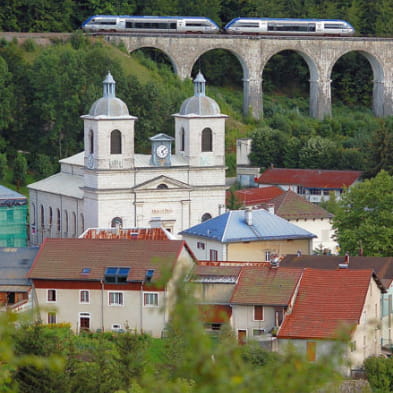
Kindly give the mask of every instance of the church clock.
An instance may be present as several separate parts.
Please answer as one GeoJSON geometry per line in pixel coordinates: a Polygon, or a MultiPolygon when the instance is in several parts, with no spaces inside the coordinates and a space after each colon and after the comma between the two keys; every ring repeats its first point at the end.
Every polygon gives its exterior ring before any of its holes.
{"type": "Polygon", "coordinates": [[[155,166],[171,166],[171,143],[175,139],[165,134],[161,133],[154,136],[150,138],[152,143],[151,164],[155,166]]]}

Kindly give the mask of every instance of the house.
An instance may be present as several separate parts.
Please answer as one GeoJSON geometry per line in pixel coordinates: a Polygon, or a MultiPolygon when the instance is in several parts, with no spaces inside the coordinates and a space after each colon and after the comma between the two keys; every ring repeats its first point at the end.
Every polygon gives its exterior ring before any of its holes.
{"type": "Polygon", "coordinates": [[[37,318],[47,323],[70,323],[73,330],[77,332],[86,329],[93,331],[117,331],[129,328],[141,332],[146,332],[155,337],[160,337],[166,325],[171,305],[174,300],[173,293],[173,283],[181,274],[191,270],[195,262],[195,258],[185,242],[178,240],[144,240],[132,241],[128,239],[46,239],[42,245],[27,276],[34,283],[34,297],[38,311],[37,318]],[[169,280],[163,280],[168,276],[169,280]]]}
{"type": "Polygon", "coordinates": [[[259,177],[260,171],[259,167],[252,166],[249,159],[249,155],[252,149],[252,138],[241,138],[236,141],[236,180],[240,186],[245,187],[257,187],[255,180],[259,177]]]}
{"type": "Polygon", "coordinates": [[[274,335],[275,331],[282,323],[287,309],[292,306],[296,296],[296,290],[302,275],[303,269],[290,269],[264,264],[266,266],[243,266],[242,270],[230,301],[232,308],[232,326],[240,343],[244,342],[248,339],[258,340],[262,344],[263,342],[268,349],[275,350],[274,335]]]}
{"type": "Polygon", "coordinates": [[[340,371],[345,375],[349,376],[351,371],[361,368],[365,359],[370,356],[377,356],[381,354],[380,335],[380,328],[379,324],[381,312],[380,297],[385,290],[380,281],[372,270],[353,270],[344,268],[335,270],[325,270],[306,268],[303,274],[292,310],[288,311],[280,328],[277,333],[279,351],[285,350],[289,343],[306,356],[309,361],[321,360],[325,356],[335,356],[334,348],[340,344],[345,361],[349,361],[349,365],[345,362],[340,365],[340,371]],[[344,331],[349,335],[349,342],[339,341],[344,331]]]}
{"type": "Polygon", "coordinates": [[[180,233],[191,249],[199,260],[224,261],[251,261],[259,262],[268,261],[274,257],[278,258],[283,255],[295,253],[300,250],[306,254],[312,253],[312,240],[315,235],[263,209],[259,210],[243,210],[229,211],[225,213],[185,230],[180,233]]]}
{"type": "MultiPolygon", "coordinates": [[[[248,208],[257,209],[262,207],[265,208],[264,204],[269,203],[270,200],[284,193],[284,192],[281,188],[274,186],[269,187],[257,188],[248,188],[237,190],[233,192],[236,202],[240,204],[242,208],[248,208]]],[[[231,197],[231,191],[227,191],[226,197],[227,199],[227,207],[229,201],[231,197]]]]}
{"type": "Polygon", "coordinates": [[[273,186],[277,186],[285,190],[290,190],[300,195],[310,202],[317,203],[329,199],[329,194],[333,191],[338,200],[345,188],[349,188],[360,180],[362,172],[358,171],[344,170],[297,169],[275,168],[269,168],[262,173],[256,181],[260,187],[273,186]]]}
{"type": "Polygon", "coordinates": [[[0,186],[0,247],[27,247],[27,198],[23,195],[20,194],[1,185],[0,186]]]}
{"type": "Polygon", "coordinates": [[[93,103],[88,113],[82,116],[84,127],[84,151],[60,160],[60,172],[29,185],[30,234],[32,244],[39,245],[46,238],[77,238],[88,228],[109,228],[119,226],[125,228],[154,226],[158,223],[176,235],[180,231],[219,214],[225,209],[226,180],[225,175],[225,124],[227,116],[221,112],[217,102],[205,94],[205,80],[200,72],[194,80],[194,94],[183,102],[178,113],[174,114],[174,137],[161,133],[150,138],[151,154],[137,154],[134,148],[135,124],[137,118],[131,115],[126,104],[116,96],[116,82],[109,72],[103,82],[103,95],[93,103]]]}
{"type": "Polygon", "coordinates": [[[324,255],[320,256],[312,255],[286,255],[279,264],[283,267],[302,268],[310,268],[330,270],[335,270],[341,267],[345,267],[351,270],[356,270],[369,269],[374,271],[386,289],[387,293],[382,293],[381,298],[381,303],[382,307],[381,314],[381,341],[382,347],[390,352],[393,347],[393,257],[346,256],[334,256],[324,255]]]}
{"type": "Polygon", "coordinates": [[[318,249],[325,254],[337,254],[338,244],[334,239],[334,230],[332,224],[333,215],[326,210],[316,204],[312,203],[290,190],[287,190],[269,200],[269,201],[261,206],[272,211],[279,216],[308,231],[317,235],[312,241],[312,250],[318,249]]]}
{"type": "Polygon", "coordinates": [[[38,247],[20,248],[8,248],[0,248],[0,309],[4,311],[6,309],[14,311],[24,311],[31,308],[31,294],[32,284],[30,279],[26,278],[27,273],[31,267],[34,259],[38,251],[38,247]]]}

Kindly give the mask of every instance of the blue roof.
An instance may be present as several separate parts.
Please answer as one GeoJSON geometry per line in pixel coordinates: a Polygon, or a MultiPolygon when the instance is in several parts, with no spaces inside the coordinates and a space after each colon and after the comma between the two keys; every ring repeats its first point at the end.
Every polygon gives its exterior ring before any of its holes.
{"type": "Polygon", "coordinates": [[[27,203],[27,197],[2,185],[0,185],[0,206],[7,206],[22,205],[26,205],[27,203]]]}
{"type": "Polygon", "coordinates": [[[290,223],[286,220],[263,209],[251,211],[252,217],[252,221],[251,225],[247,224],[246,219],[246,210],[242,210],[230,211],[181,232],[179,234],[201,237],[219,241],[223,243],[228,243],[250,241],[270,240],[293,239],[310,239],[317,236],[295,225],[290,223]]]}

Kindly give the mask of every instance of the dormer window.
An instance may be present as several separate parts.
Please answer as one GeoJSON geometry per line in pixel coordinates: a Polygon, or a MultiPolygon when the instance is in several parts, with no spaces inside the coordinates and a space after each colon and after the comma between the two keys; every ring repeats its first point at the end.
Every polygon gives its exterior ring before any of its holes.
{"type": "Polygon", "coordinates": [[[105,271],[105,275],[104,278],[106,283],[126,283],[127,279],[130,269],[129,267],[107,267],[105,271]]]}
{"type": "Polygon", "coordinates": [[[148,269],[146,272],[145,277],[145,281],[147,282],[151,282],[154,272],[154,269],[148,269]]]}

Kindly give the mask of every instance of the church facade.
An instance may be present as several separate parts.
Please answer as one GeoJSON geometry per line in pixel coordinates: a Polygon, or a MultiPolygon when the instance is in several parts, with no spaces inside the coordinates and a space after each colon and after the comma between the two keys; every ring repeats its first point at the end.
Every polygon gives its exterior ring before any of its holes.
{"type": "Polygon", "coordinates": [[[194,80],[194,95],[183,102],[179,112],[173,115],[175,122],[175,138],[162,133],[151,137],[151,154],[135,154],[134,147],[135,117],[129,114],[126,104],[116,96],[114,78],[109,72],[103,83],[103,96],[93,103],[88,114],[82,116],[84,123],[84,151],[60,161],[61,169],[59,173],[29,185],[30,221],[30,237],[32,245],[38,245],[46,238],[67,238],[78,237],[85,229],[96,227],[107,228],[119,226],[126,228],[139,227],[162,226],[175,234],[205,220],[223,213],[225,209],[225,121],[227,116],[221,113],[217,103],[205,95],[205,80],[200,72],[194,80]]]}

